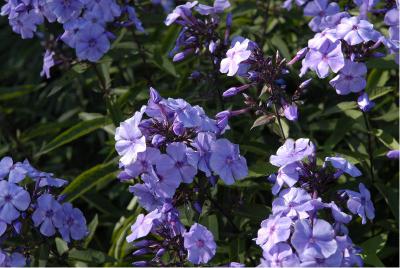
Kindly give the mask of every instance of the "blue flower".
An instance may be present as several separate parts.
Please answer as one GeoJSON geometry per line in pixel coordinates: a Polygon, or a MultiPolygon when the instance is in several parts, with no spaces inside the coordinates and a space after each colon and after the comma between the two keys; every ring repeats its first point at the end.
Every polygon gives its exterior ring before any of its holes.
{"type": "Polygon", "coordinates": [[[14,164],[12,158],[10,157],[5,157],[1,159],[0,164],[0,180],[5,179],[8,175],[8,180],[9,182],[18,183],[24,179],[27,173],[27,170],[26,170],[24,165],[20,163],[19,162],[14,164]]]}
{"type": "Polygon", "coordinates": [[[125,171],[130,177],[134,178],[142,174],[143,173],[147,173],[151,172],[154,164],[156,164],[160,156],[161,155],[159,150],[155,148],[146,148],[146,151],[138,153],[136,161],[129,165],[125,166],[125,171]]]}
{"type": "Polygon", "coordinates": [[[64,241],[70,242],[72,237],[73,240],[81,240],[86,236],[88,232],[86,224],[86,220],[82,212],[78,209],[73,207],[71,203],[64,203],[61,209],[56,212],[57,216],[60,220],[54,221],[55,225],[58,229],[64,241]]]}
{"type": "Polygon", "coordinates": [[[211,258],[215,255],[216,251],[216,244],[213,235],[207,228],[202,225],[196,223],[192,225],[189,231],[183,234],[184,240],[184,246],[186,250],[187,248],[188,254],[188,259],[192,264],[208,263],[211,258]]]}
{"type": "Polygon", "coordinates": [[[188,155],[189,159],[197,168],[205,173],[207,177],[210,177],[212,174],[210,166],[211,148],[212,144],[214,143],[216,139],[214,134],[201,132],[197,136],[191,144],[195,149],[196,147],[196,151],[191,151],[188,155]]]}
{"type": "Polygon", "coordinates": [[[58,211],[62,209],[62,206],[54,199],[53,195],[49,194],[42,194],[37,200],[37,207],[32,215],[32,219],[36,228],[40,225],[40,232],[44,235],[49,237],[54,235],[56,231],[55,225],[60,226],[62,219],[58,215],[58,211]]]}
{"type": "Polygon", "coordinates": [[[291,139],[287,139],[283,145],[278,149],[276,155],[271,155],[270,159],[270,163],[274,165],[279,167],[295,162],[299,161],[315,153],[315,147],[313,143],[308,139],[301,138],[295,141],[291,139]]]}
{"type": "Polygon", "coordinates": [[[169,144],[166,149],[167,155],[161,155],[156,165],[158,171],[174,174],[175,172],[179,175],[174,179],[177,180],[182,181],[186,183],[191,183],[194,177],[197,173],[197,169],[191,165],[188,161],[186,154],[187,152],[187,148],[185,144],[176,142],[172,142],[174,143],[169,144]]]}
{"type": "Polygon", "coordinates": [[[157,171],[153,171],[147,174],[142,174],[142,179],[150,189],[151,189],[159,196],[165,198],[172,198],[181,182],[179,173],[177,169],[160,169],[160,167],[165,165],[170,167],[174,163],[169,157],[165,159],[165,163],[160,157],[160,161],[157,164],[157,171]]]}
{"type": "Polygon", "coordinates": [[[50,10],[57,17],[57,21],[60,23],[64,23],[79,16],[84,5],[83,4],[80,0],[47,0],[47,4],[50,10]]]}
{"type": "Polygon", "coordinates": [[[247,176],[248,170],[246,159],[240,155],[239,146],[230,142],[226,139],[219,139],[211,145],[212,149],[212,153],[210,159],[210,166],[213,171],[214,172],[219,175],[224,182],[229,185],[234,183],[236,180],[240,180],[247,176]]]}
{"type": "Polygon", "coordinates": [[[296,250],[300,255],[308,255],[312,256],[328,258],[335,253],[338,247],[336,240],[334,239],[335,235],[334,231],[331,225],[327,222],[323,220],[318,219],[314,221],[313,225],[311,225],[309,220],[301,220],[297,221],[294,228],[294,232],[291,239],[292,244],[296,250]]]}
{"type": "Polygon", "coordinates": [[[127,242],[130,243],[138,239],[146,236],[151,232],[156,221],[161,218],[162,214],[160,213],[158,209],[156,209],[145,216],[145,215],[141,214],[137,215],[136,221],[131,227],[132,232],[126,239],[127,242]]]}
{"type": "Polygon", "coordinates": [[[133,193],[138,199],[139,204],[148,211],[151,211],[162,206],[165,199],[159,196],[157,196],[155,192],[145,184],[136,184],[134,185],[129,187],[129,191],[133,193]]]}
{"type": "Polygon", "coordinates": [[[105,28],[97,25],[93,26],[85,27],[80,30],[77,34],[75,47],[77,55],[80,59],[84,60],[88,60],[92,62],[98,61],[110,48],[110,43],[105,32],[105,28]]]}
{"type": "Polygon", "coordinates": [[[118,154],[122,156],[120,160],[121,163],[126,166],[135,162],[139,152],[144,152],[146,149],[146,140],[144,136],[139,128],[139,124],[142,118],[144,112],[147,106],[143,106],[140,111],[135,113],[134,116],[128,119],[121,123],[119,127],[117,127],[115,137],[116,142],[115,147],[118,153],[118,154]]]}
{"type": "Polygon", "coordinates": [[[348,196],[349,198],[347,202],[347,206],[350,211],[354,214],[358,214],[362,219],[362,224],[366,224],[367,218],[370,220],[373,220],[375,216],[375,209],[371,200],[370,192],[368,190],[363,183],[359,183],[359,192],[360,193],[349,190],[345,190],[345,192],[348,196]]]}
{"type": "Polygon", "coordinates": [[[9,224],[20,216],[20,211],[25,211],[28,207],[31,201],[29,193],[21,187],[13,183],[4,180],[0,182],[0,220],[1,220],[9,224]]]}
{"type": "Polygon", "coordinates": [[[359,169],[357,169],[354,165],[350,163],[345,159],[341,157],[326,157],[325,160],[325,162],[330,162],[334,168],[335,167],[337,169],[341,170],[341,171],[346,173],[353,177],[357,177],[362,175],[362,174],[359,169]]]}
{"type": "Polygon", "coordinates": [[[50,75],[50,70],[55,64],[53,57],[54,56],[54,52],[50,51],[52,50],[47,49],[44,56],[43,61],[43,65],[42,70],[40,74],[42,76],[46,76],[46,77],[48,80],[51,76],[50,75]]]}

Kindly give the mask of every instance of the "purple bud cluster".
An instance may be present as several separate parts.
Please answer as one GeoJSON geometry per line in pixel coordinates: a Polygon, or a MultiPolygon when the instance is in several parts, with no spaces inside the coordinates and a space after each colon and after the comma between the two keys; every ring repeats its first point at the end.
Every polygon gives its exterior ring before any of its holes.
{"type": "MultiPolygon", "coordinates": [[[[134,265],[166,264],[162,262],[161,257],[168,249],[176,253],[171,255],[170,263],[181,267],[186,259],[195,264],[206,263],[214,256],[216,247],[212,234],[203,226],[196,223],[187,232],[179,219],[179,211],[174,207],[188,201],[188,196],[195,195],[196,189],[188,189],[188,184],[209,184],[213,186],[217,181],[217,177],[221,178],[226,184],[232,184],[237,180],[243,179],[249,173],[245,158],[240,155],[239,146],[220,136],[229,128],[226,124],[222,126],[215,120],[209,118],[200,106],[192,106],[182,99],[162,98],[155,89],[150,88],[150,98],[147,104],[117,128],[115,137],[116,143],[115,147],[120,157],[120,167],[122,171],[119,175],[120,180],[127,181],[137,178],[139,182],[128,188],[138,199],[139,204],[151,213],[145,215],[139,215],[136,222],[132,227],[132,234],[126,239],[130,243],[151,233],[156,234],[163,239],[159,241],[152,241],[149,245],[143,241],[144,246],[134,252],[135,256],[151,253],[156,255],[151,262],[143,263],[134,263],[134,265]]],[[[195,197],[192,207],[201,213],[201,205],[195,197]]]]}
{"type": "Polygon", "coordinates": [[[223,11],[231,6],[228,0],[215,0],[213,6],[211,6],[200,4],[196,1],[186,3],[186,4],[177,6],[166,18],[165,23],[168,26],[175,24],[182,26],[182,29],[176,41],[175,47],[173,49],[170,54],[174,62],[182,61],[190,55],[197,54],[203,51],[207,51],[212,55],[213,63],[214,65],[218,65],[223,52],[226,50],[227,40],[229,36],[231,21],[231,14],[228,14],[226,21],[226,28],[224,36],[220,36],[217,30],[220,24],[221,19],[219,14],[225,12],[223,11]],[[193,8],[198,14],[192,12],[193,8]]]}
{"type": "Polygon", "coordinates": [[[343,208],[345,203],[350,213],[361,217],[363,223],[374,218],[374,207],[372,203],[370,193],[363,183],[359,183],[359,192],[348,190],[339,190],[336,195],[335,201],[329,199],[328,190],[338,179],[341,175],[346,174],[352,177],[361,176],[361,172],[352,164],[342,157],[326,157],[322,166],[318,166],[316,156],[314,143],[307,139],[294,140],[288,139],[278,150],[276,154],[270,156],[270,163],[279,168],[278,173],[270,175],[269,180],[274,183],[272,191],[275,196],[272,206],[272,214],[262,222],[255,241],[263,249],[263,257],[260,266],[276,267],[293,266],[329,267],[348,266],[362,266],[361,249],[355,246],[349,236],[349,232],[346,225],[352,220],[352,216],[346,213],[343,208]]]}
{"type": "MultiPolygon", "coordinates": [[[[17,252],[10,253],[18,249],[8,248],[3,242],[16,237],[24,237],[24,239],[33,232],[39,233],[45,237],[51,237],[55,235],[57,231],[65,241],[69,243],[73,240],[81,240],[88,234],[85,217],[79,209],[74,207],[69,202],[62,202],[63,195],[55,195],[55,190],[68,184],[66,180],[55,178],[53,174],[39,171],[30,165],[28,161],[14,163],[11,157],[4,157],[0,161],[0,266],[24,266],[26,261],[25,256],[17,252]]],[[[32,248],[26,248],[22,250],[27,256],[32,248]]]]}
{"type": "Polygon", "coordinates": [[[220,66],[220,72],[225,73],[229,76],[237,75],[249,81],[245,84],[232,87],[227,90],[223,93],[223,98],[231,97],[241,93],[243,94],[247,108],[240,110],[243,112],[255,111],[256,115],[260,115],[267,118],[266,122],[273,120],[277,116],[283,116],[292,121],[298,120],[298,110],[297,105],[300,96],[305,87],[309,84],[310,80],[305,81],[298,86],[294,93],[290,96],[287,91],[286,84],[284,76],[289,73],[285,59],[281,58],[278,52],[274,57],[265,55],[260,47],[254,42],[242,37],[234,37],[231,43],[231,47],[226,51],[226,57],[222,59],[220,66]],[[257,88],[257,96],[255,99],[246,93],[252,88],[257,88]],[[272,105],[276,110],[275,114],[267,111],[272,105]]]}
{"type": "MultiPolygon", "coordinates": [[[[359,97],[357,101],[360,109],[366,112],[373,108],[374,104],[365,92],[367,68],[365,62],[370,58],[381,57],[385,55],[378,51],[382,45],[387,48],[390,54],[395,54],[396,63],[398,62],[399,40],[399,36],[398,32],[399,28],[398,4],[394,1],[390,7],[380,10],[379,13],[386,12],[384,22],[389,28],[389,36],[386,37],[378,31],[374,29],[374,25],[368,20],[368,13],[375,14],[375,8],[380,2],[364,0],[354,1],[359,10],[359,16],[352,16],[350,8],[346,7],[346,11],[342,11],[337,3],[326,0],[314,0],[312,1],[303,1],[295,2],[300,6],[304,6],[304,15],[312,18],[309,24],[310,28],[316,33],[314,37],[308,41],[308,46],[300,51],[290,63],[294,63],[303,58],[300,76],[302,76],[309,70],[315,72],[319,78],[326,78],[332,72],[338,75],[328,82],[334,87],[338,95],[346,95],[350,93],[358,93],[359,97]]],[[[287,7],[291,6],[285,2],[287,7]]]]}
{"type": "MultiPolygon", "coordinates": [[[[20,34],[23,39],[32,38],[38,30],[38,26],[47,23],[57,23],[61,24],[64,30],[63,34],[55,40],[61,40],[69,47],[75,49],[76,54],[79,59],[94,62],[98,61],[110,48],[110,40],[114,38],[113,34],[107,30],[107,24],[113,22],[114,25],[124,27],[135,25],[136,29],[140,31],[144,31],[140,21],[137,17],[134,7],[126,5],[120,5],[114,0],[7,0],[0,13],[3,16],[8,16],[9,22],[14,32],[20,34]]],[[[45,53],[43,73],[49,78],[50,77],[49,70],[55,63],[52,59],[54,54],[49,51],[45,53]]]]}

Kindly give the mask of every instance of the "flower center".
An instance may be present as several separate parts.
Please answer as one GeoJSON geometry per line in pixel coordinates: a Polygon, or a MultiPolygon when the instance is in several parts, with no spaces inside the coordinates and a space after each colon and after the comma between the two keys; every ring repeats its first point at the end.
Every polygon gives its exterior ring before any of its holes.
{"type": "Polygon", "coordinates": [[[357,25],[353,25],[352,30],[358,30],[358,26],[357,25]]]}
{"type": "Polygon", "coordinates": [[[175,164],[175,165],[177,168],[181,168],[183,166],[183,162],[179,161],[178,160],[175,164]]]}
{"type": "Polygon", "coordinates": [[[69,0],[63,0],[63,4],[65,7],[69,7],[71,5],[71,1],[69,0]]]}
{"type": "Polygon", "coordinates": [[[229,155],[226,159],[226,164],[231,164],[233,162],[233,158],[230,156],[229,155]]]}
{"type": "Polygon", "coordinates": [[[13,198],[12,199],[12,195],[8,194],[4,197],[5,202],[11,202],[13,198]]]}
{"type": "Polygon", "coordinates": [[[95,47],[97,43],[96,39],[92,38],[93,39],[90,39],[88,43],[89,47],[95,47]]]}
{"type": "Polygon", "coordinates": [[[71,217],[69,217],[66,222],[68,226],[72,226],[74,223],[74,219],[71,217]]]}
{"type": "Polygon", "coordinates": [[[46,217],[49,218],[53,217],[54,213],[54,211],[50,209],[51,210],[47,210],[45,214],[46,217]]]}
{"type": "Polygon", "coordinates": [[[204,241],[200,239],[200,241],[199,239],[196,243],[197,247],[201,248],[202,247],[204,246],[204,241]]]}
{"type": "Polygon", "coordinates": [[[345,78],[345,80],[352,80],[353,78],[354,77],[350,75],[346,75],[345,78]]]}

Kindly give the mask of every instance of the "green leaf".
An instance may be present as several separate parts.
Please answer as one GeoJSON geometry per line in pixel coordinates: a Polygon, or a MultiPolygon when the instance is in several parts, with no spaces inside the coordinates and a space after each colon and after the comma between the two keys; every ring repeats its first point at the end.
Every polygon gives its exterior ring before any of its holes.
{"type": "Polygon", "coordinates": [[[387,147],[393,150],[398,150],[399,146],[399,144],[395,138],[390,135],[387,131],[383,131],[382,129],[374,129],[373,132],[374,135],[387,147]]]}
{"type": "Polygon", "coordinates": [[[384,198],[386,202],[390,208],[398,223],[399,219],[399,210],[398,206],[399,202],[399,195],[398,188],[392,187],[390,187],[378,182],[374,184],[376,188],[377,188],[384,198]]]}
{"type": "Polygon", "coordinates": [[[393,87],[376,87],[368,91],[369,98],[372,100],[374,100],[385,95],[394,91],[396,89],[393,87]]]}
{"type": "Polygon", "coordinates": [[[370,91],[368,90],[378,87],[383,87],[386,83],[389,78],[389,72],[381,69],[373,69],[369,75],[368,74],[366,89],[368,93],[370,91]]]}
{"type": "Polygon", "coordinates": [[[278,35],[274,35],[271,41],[271,42],[282,54],[284,58],[289,59],[291,58],[291,53],[290,53],[285,41],[282,40],[278,35]]]}
{"type": "Polygon", "coordinates": [[[66,242],[62,239],[58,237],[56,237],[55,240],[57,251],[59,255],[62,255],[68,251],[69,249],[67,242],[66,242]]]}
{"type": "Polygon", "coordinates": [[[44,243],[40,245],[39,254],[38,262],[38,266],[43,267],[45,267],[47,263],[49,256],[49,248],[48,244],[44,243]]]}
{"type": "Polygon", "coordinates": [[[63,132],[54,139],[47,144],[36,156],[42,155],[71,142],[96,130],[110,123],[110,122],[107,118],[101,117],[103,118],[97,118],[92,120],[81,122],[63,132]]]}
{"type": "Polygon", "coordinates": [[[111,257],[100,251],[92,249],[83,250],[79,250],[74,248],[74,249],[70,250],[69,254],[68,255],[69,259],[71,259],[81,261],[92,264],[102,264],[105,262],[110,262],[115,260],[111,257]]]}
{"type": "Polygon", "coordinates": [[[270,122],[274,117],[273,115],[265,115],[261,116],[255,120],[251,128],[252,129],[256,127],[261,126],[270,122]]]}
{"type": "Polygon", "coordinates": [[[87,248],[92,240],[94,236],[94,235],[99,223],[98,218],[98,216],[97,213],[89,224],[88,227],[88,234],[86,238],[85,239],[83,244],[84,248],[87,248]]]}
{"type": "Polygon", "coordinates": [[[70,202],[77,198],[81,196],[88,191],[94,188],[97,184],[113,180],[116,178],[117,167],[116,162],[112,161],[105,164],[101,164],[94,167],[84,172],[77,177],[66,187],[62,193],[66,195],[66,201],[70,202]]]}
{"type": "Polygon", "coordinates": [[[0,101],[3,101],[21,97],[23,96],[39,90],[43,88],[44,84],[39,84],[41,85],[24,85],[12,87],[0,87],[0,101]]]}
{"type": "Polygon", "coordinates": [[[341,113],[348,110],[352,110],[357,108],[357,103],[353,101],[349,101],[351,102],[343,102],[339,103],[336,105],[325,110],[325,111],[322,116],[326,116],[338,113],[341,113]]]}
{"type": "Polygon", "coordinates": [[[385,266],[381,261],[377,255],[383,248],[385,246],[387,239],[387,233],[383,233],[381,234],[371,238],[364,242],[360,245],[363,250],[364,250],[362,254],[364,258],[365,263],[375,266],[379,267],[383,267],[385,266]]]}

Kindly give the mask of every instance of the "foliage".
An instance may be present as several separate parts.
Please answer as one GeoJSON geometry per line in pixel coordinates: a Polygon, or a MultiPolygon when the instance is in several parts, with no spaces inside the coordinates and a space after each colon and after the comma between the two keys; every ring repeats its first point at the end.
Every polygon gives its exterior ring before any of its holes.
{"type": "MultiPolygon", "coordinates": [[[[86,217],[90,234],[79,248],[69,247],[59,239],[54,240],[56,252],[49,251],[47,243],[42,247],[33,265],[53,265],[128,266],[137,258],[131,256],[132,248],[125,240],[137,215],[143,212],[136,198],[128,190],[128,184],[117,181],[118,157],[114,147],[115,128],[147,102],[150,86],[154,87],[165,97],[182,98],[194,105],[200,105],[210,117],[225,109],[234,109],[241,106],[241,97],[234,97],[227,101],[220,98],[221,92],[239,82],[225,76],[196,78],[190,77],[193,70],[206,74],[211,73],[213,66],[207,58],[193,57],[174,65],[169,55],[179,31],[176,25],[166,27],[163,22],[166,15],[160,6],[153,5],[148,1],[135,1],[138,14],[147,33],[139,33],[130,28],[119,29],[108,53],[98,63],[78,62],[53,68],[51,80],[39,77],[44,50],[36,39],[22,40],[10,29],[6,18],[0,16],[0,58],[2,62],[0,76],[0,156],[10,155],[17,160],[28,159],[34,166],[68,180],[70,184],[64,190],[68,200],[83,211],[86,217]]],[[[398,162],[387,158],[387,150],[399,150],[398,70],[391,56],[368,61],[367,92],[376,105],[367,115],[358,109],[353,96],[338,96],[327,80],[314,79],[301,97],[300,116],[298,122],[282,121],[282,127],[286,135],[293,138],[309,137],[315,144],[320,158],[339,154],[358,166],[364,175],[356,179],[341,179],[337,189],[354,188],[361,181],[370,189],[376,212],[374,224],[361,225],[359,218],[348,226],[354,243],[364,248],[363,257],[367,266],[398,266],[399,182],[398,162]]],[[[197,214],[190,205],[184,204],[180,207],[182,222],[189,227],[195,220],[208,228],[213,234],[218,246],[216,255],[209,264],[215,266],[224,265],[234,260],[253,267],[259,264],[261,250],[254,242],[261,220],[269,216],[272,201],[271,186],[265,177],[278,170],[267,161],[282,143],[279,126],[276,122],[264,124],[265,119],[247,115],[230,119],[231,130],[225,134],[228,139],[240,146],[242,155],[248,160],[249,174],[247,178],[232,185],[218,183],[211,193],[211,200],[204,203],[201,214],[197,214]]],[[[313,36],[300,9],[288,11],[281,9],[281,1],[236,0],[233,4],[232,35],[244,36],[258,43],[266,55],[274,55],[278,49],[282,56],[290,59],[313,36]]],[[[288,88],[299,83],[298,72],[293,66],[287,80],[288,88]]]]}

